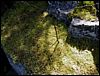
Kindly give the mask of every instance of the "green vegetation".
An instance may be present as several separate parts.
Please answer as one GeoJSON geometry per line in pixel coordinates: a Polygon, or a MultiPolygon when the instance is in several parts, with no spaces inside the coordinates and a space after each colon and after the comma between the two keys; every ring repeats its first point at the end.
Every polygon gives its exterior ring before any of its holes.
{"type": "Polygon", "coordinates": [[[94,6],[94,1],[83,1],[81,2],[80,2],[78,6],[72,11],[70,15],[72,16],[70,17],[78,17],[82,19],[91,20],[97,19],[96,18],[96,8],[94,6]]]}
{"type": "Polygon", "coordinates": [[[84,74],[91,75],[98,74],[98,70],[97,72],[96,67],[93,62],[97,63],[96,60],[98,61],[98,60],[94,54],[92,55],[95,51],[98,51],[98,45],[92,45],[93,43],[91,44],[92,41],[83,39],[84,40],[75,39],[70,37],[67,30],[69,28],[64,23],[59,21],[59,22],[54,18],[48,15],[45,10],[46,9],[48,5],[46,1],[39,1],[31,2],[21,1],[17,1],[14,6],[16,8],[13,8],[7,11],[1,19],[1,42],[3,45],[4,49],[7,54],[10,54],[13,59],[14,62],[17,63],[22,63],[27,71],[27,74],[50,74],[62,74],[60,75],[67,74],[72,74],[76,75],[84,74]],[[95,50],[91,53],[91,49],[93,49],[95,50]],[[44,13],[45,11],[45,15],[44,17],[44,13]],[[86,46],[84,46],[85,44],[86,42],[86,46]]]}

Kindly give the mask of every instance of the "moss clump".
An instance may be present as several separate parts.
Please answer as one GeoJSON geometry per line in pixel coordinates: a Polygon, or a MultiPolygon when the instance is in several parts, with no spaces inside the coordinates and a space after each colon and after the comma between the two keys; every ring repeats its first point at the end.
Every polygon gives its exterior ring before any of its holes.
{"type": "Polygon", "coordinates": [[[94,6],[94,2],[92,1],[82,1],[84,2],[80,2],[78,6],[70,13],[71,17],[78,17],[82,19],[89,20],[97,19],[96,18],[96,8],[94,6]]]}

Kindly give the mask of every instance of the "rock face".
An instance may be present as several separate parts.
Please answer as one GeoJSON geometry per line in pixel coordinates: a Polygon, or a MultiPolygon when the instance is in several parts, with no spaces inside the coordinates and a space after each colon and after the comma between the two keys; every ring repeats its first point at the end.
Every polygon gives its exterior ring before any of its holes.
{"type": "MultiPolygon", "coordinates": [[[[91,38],[97,40],[98,40],[99,36],[99,21],[98,20],[94,21],[90,21],[82,20],[77,18],[73,18],[71,22],[67,17],[68,14],[73,10],[74,10],[74,9],[78,4],[80,2],[74,1],[66,1],[68,2],[62,1],[48,1],[49,6],[47,10],[49,13],[50,14],[57,18],[58,20],[62,20],[67,24],[65,25],[70,25],[69,28],[69,33],[74,37],[86,37],[91,38]]],[[[100,9],[99,8],[97,5],[98,8],[96,9],[100,9]]]]}
{"type": "Polygon", "coordinates": [[[67,14],[69,13],[77,6],[78,2],[76,1],[66,1],[68,2],[62,1],[48,1],[49,6],[47,10],[49,13],[50,14],[57,18],[58,20],[62,20],[66,22],[67,23],[71,22],[67,19],[67,14]]]}
{"type": "Polygon", "coordinates": [[[76,37],[80,38],[78,37],[84,37],[91,38],[95,40],[98,40],[99,38],[99,21],[98,20],[96,21],[90,21],[82,20],[77,18],[73,18],[71,23],[69,27],[69,34],[70,32],[71,36],[76,37]]]}

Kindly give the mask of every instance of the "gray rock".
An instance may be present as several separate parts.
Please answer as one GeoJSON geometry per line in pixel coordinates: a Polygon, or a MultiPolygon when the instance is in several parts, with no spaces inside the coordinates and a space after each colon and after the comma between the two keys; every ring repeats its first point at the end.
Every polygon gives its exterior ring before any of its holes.
{"type": "Polygon", "coordinates": [[[78,2],[76,1],[66,1],[68,2],[62,1],[48,1],[49,6],[47,10],[49,13],[50,14],[57,18],[58,20],[62,20],[66,22],[67,23],[69,23],[70,22],[68,18],[67,20],[67,14],[69,13],[77,6],[78,2]]]}
{"type": "Polygon", "coordinates": [[[47,10],[49,14],[53,15],[55,17],[59,20],[61,21],[61,20],[65,22],[67,24],[65,25],[70,25],[69,28],[69,30],[68,30],[70,34],[74,37],[79,37],[77,38],[81,37],[84,37],[91,38],[95,40],[98,40],[99,38],[99,23],[98,19],[94,21],[90,21],[82,20],[77,18],[73,18],[72,21],[68,19],[67,15],[73,10],[74,10],[74,8],[78,5],[78,1],[48,1],[49,6],[47,10]]]}
{"type": "Polygon", "coordinates": [[[80,38],[79,37],[81,38],[82,37],[90,38],[96,40],[100,39],[99,38],[99,21],[96,21],[92,22],[94,21],[90,21],[82,20],[77,18],[73,18],[68,30],[70,32],[68,33],[72,35],[71,36],[78,38],[76,37],[80,38]]]}
{"type": "Polygon", "coordinates": [[[19,75],[25,75],[26,73],[24,66],[20,63],[13,63],[13,61],[11,57],[9,56],[11,55],[7,55],[8,60],[11,65],[13,68],[18,74],[19,75]]]}

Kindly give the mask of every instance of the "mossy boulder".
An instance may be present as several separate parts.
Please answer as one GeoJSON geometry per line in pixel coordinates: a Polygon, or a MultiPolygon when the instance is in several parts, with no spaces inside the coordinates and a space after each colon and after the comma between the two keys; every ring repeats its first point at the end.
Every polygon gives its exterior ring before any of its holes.
{"type": "Polygon", "coordinates": [[[96,9],[94,5],[95,5],[94,1],[80,1],[78,5],[70,14],[71,17],[77,17],[81,19],[89,20],[93,20],[94,18],[94,20],[97,19],[96,14],[96,9]]]}
{"type": "Polygon", "coordinates": [[[62,22],[57,20],[53,17],[47,14],[47,13],[45,10],[47,9],[48,5],[47,1],[37,1],[33,2],[21,1],[16,1],[15,6],[14,4],[15,7],[7,11],[1,18],[1,42],[6,53],[10,55],[15,63],[19,63],[24,64],[27,75],[37,74],[48,75],[56,74],[63,75],[87,75],[97,75],[99,74],[94,63],[96,63],[93,61],[98,61],[96,53],[94,56],[93,55],[90,50],[94,48],[93,52],[97,52],[97,51],[99,47],[97,46],[95,46],[96,50],[95,48],[91,46],[91,49],[88,49],[87,48],[83,49],[78,48],[77,48],[76,44],[80,46],[82,48],[85,46],[83,45],[87,42],[87,45],[91,45],[88,42],[89,41],[84,41],[84,39],[79,41],[75,39],[76,42],[74,44],[72,40],[67,38],[71,36],[68,35],[68,27],[62,22]],[[79,42],[82,41],[84,44],[79,44],[79,42]],[[71,41],[70,43],[66,42],[66,40],[71,41]],[[72,42],[74,46],[71,45],[72,42]]]}

